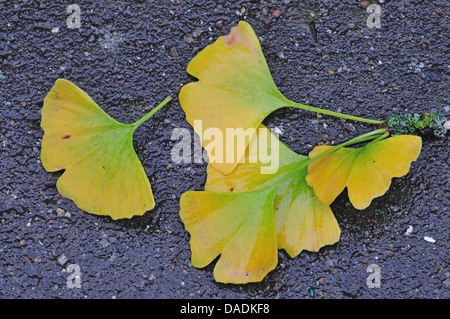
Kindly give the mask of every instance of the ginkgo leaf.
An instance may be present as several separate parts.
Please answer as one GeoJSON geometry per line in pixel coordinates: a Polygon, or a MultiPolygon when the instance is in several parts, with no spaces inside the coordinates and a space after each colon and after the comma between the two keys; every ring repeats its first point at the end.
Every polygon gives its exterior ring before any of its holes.
{"type": "MultiPolygon", "coordinates": [[[[309,165],[306,179],[308,184],[313,187],[314,191],[322,202],[329,205],[347,186],[349,199],[355,208],[362,209],[368,207],[373,199],[386,193],[390,186],[392,177],[401,177],[408,173],[411,162],[416,160],[420,153],[422,143],[420,137],[409,135],[400,135],[373,142],[359,148],[341,148],[314,161],[309,165]]],[[[308,154],[312,158],[331,148],[330,146],[317,146],[308,154]]]]}
{"type": "Polygon", "coordinates": [[[214,159],[209,149],[210,162],[213,167],[225,174],[231,173],[237,164],[245,154],[247,146],[255,132],[249,132],[249,137],[242,147],[226,145],[226,129],[235,128],[246,130],[250,128],[256,129],[267,116],[275,110],[286,105],[286,100],[279,91],[274,83],[257,37],[248,23],[241,21],[237,26],[232,28],[230,34],[220,37],[212,44],[203,49],[198,55],[191,60],[186,71],[200,80],[199,81],[187,84],[181,90],[179,96],[180,103],[186,114],[186,118],[200,137],[203,147],[209,144],[208,140],[203,138],[205,131],[211,128],[218,129],[221,134],[221,138],[217,143],[222,155],[215,154],[214,159]],[[232,160],[227,159],[226,153],[233,152],[232,160]],[[195,120],[201,120],[201,126],[194,125],[195,120]]]}
{"type": "Polygon", "coordinates": [[[180,216],[187,230],[191,236],[190,242],[192,255],[191,260],[193,266],[200,268],[209,264],[219,255],[221,255],[214,269],[214,276],[217,282],[240,284],[260,281],[272,270],[277,266],[277,244],[273,213],[273,202],[276,191],[273,187],[257,191],[240,194],[234,194],[198,191],[192,191],[182,194],[180,202],[180,216]]]}
{"type": "MultiPolygon", "coordinates": [[[[101,215],[108,215],[115,219],[130,218],[134,215],[141,215],[153,208],[155,204],[150,185],[143,167],[133,147],[133,132],[150,114],[133,124],[123,124],[113,119],[105,112],[83,91],[71,82],[59,78],[44,100],[44,105],[41,111],[42,120],[40,125],[44,131],[44,136],[42,140],[41,161],[45,169],[50,172],[65,170],[57,182],[57,188],[61,195],[74,201],[78,207],[89,213],[101,215]]],[[[168,102],[169,98],[162,102],[157,108],[168,102]]],[[[155,113],[156,108],[150,112],[155,113]]]]}
{"type": "MultiPolygon", "coordinates": [[[[238,164],[235,170],[230,175],[225,175],[208,165],[207,172],[207,181],[205,185],[205,191],[237,193],[244,193],[259,190],[279,184],[273,207],[274,209],[278,248],[283,249],[292,257],[297,256],[302,250],[317,251],[323,246],[330,245],[338,241],[340,236],[340,230],[337,222],[329,206],[321,202],[314,193],[311,187],[307,185],[305,178],[306,174],[305,163],[308,157],[297,154],[282,143],[278,141],[277,145],[267,144],[267,149],[257,148],[258,159],[262,158],[269,154],[276,152],[279,158],[279,167],[277,172],[273,174],[261,174],[261,168],[269,164],[259,161],[255,163],[250,162],[251,150],[257,149],[251,144],[248,148],[244,162],[238,164]]],[[[262,135],[273,136],[268,129],[261,125],[257,132],[257,138],[251,143],[257,143],[262,135]]],[[[265,137],[264,140],[273,141],[273,138],[265,137]]]]}

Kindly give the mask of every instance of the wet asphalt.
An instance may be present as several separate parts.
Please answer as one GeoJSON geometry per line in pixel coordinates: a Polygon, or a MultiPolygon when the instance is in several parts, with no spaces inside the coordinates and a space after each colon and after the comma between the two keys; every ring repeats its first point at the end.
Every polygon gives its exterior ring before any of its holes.
{"type": "MultiPolygon", "coordinates": [[[[243,285],[227,285],[214,282],[213,263],[203,269],[193,268],[190,263],[189,237],[178,215],[180,195],[189,190],[202,190],[205,180],[206,163],[174,164],[171,159],[171,149],[177,143],[171,137],[174,128],[189,128],[176,96],[183,85],[194,80],[185,71],[188,62],[202,49],[242,20],[249,22],[257,34],[276,84],[285,96],[297,102],[374,119],[382,119],[392,113],[442,111],[449,119],[449,51],[448,24],[450,5],[446,0],[422,1],[206,1],[163,0],[147,1],[38,1],[0,0],[0,298],[270,298],[293,299],[316,298],[364,298],[373,299],[412,298],[449,299],[450,293],[448,192],[449,188],[448,164],[449,139],[424,138],[422,153],[405,177],[394,179],[387,194],[374,200],[369,208],[359,211],[350,206],[345,190],[331,206],[342,230],[340,241],[315,253],[305,251],[293,259],[280,250],[278,265],[262,282],[243,285]],[[140,118],[169,94],[175,99],[136,131],[133,145],[150,179],[157,206],[141,217],[118,221],[85,213],[56,192],[56,182],[61,173],[47,173],[39,161],[41,140],[40,115],[43,99],[58,78],[68,79],[86,91],[102,108],[119,121],[130,123],[140,118]],[[67,26],[67,6],[72,3],[80,5],[81,27],[72,29],[67,26]],[[367,6],[373,3],[381,6],[380,27],[369,28],[367,6]],[[377,265],[381,275],[379,287],[372,288],[366,282],[373,264],[377,265]],[[75,287],[67,283],[76,270],[80,275],[80,285],[75,287]]],[[[264,122],[269,127],[278,126],[281,140],[296,152],[306,154],[316,145],[338,143],[372,130],[373,126],[286,108],[270,115],[264,122]]]]}

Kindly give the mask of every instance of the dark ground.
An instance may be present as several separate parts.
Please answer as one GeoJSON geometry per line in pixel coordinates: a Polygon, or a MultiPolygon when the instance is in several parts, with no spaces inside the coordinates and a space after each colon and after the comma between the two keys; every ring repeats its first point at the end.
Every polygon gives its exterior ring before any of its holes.
{"type": "MultiPolygon", "coordinates": [[[[314,253],[304,251],[294,260],[280,250],[278,266],[262,282],[244,285],[216,284],[212,273],[214,263],[201,270],[190,266],[189,237],[178,215],[180,194],[189,190],[203,190],[206,164],[176,164],[171,161],[170,151],[177,141],[171,141],[172,130],[177,127],[189,128],[176,96],[183,85],[194,80],[184,70],[194,55],[241,20],[249,21],[258,36],[277,85],[286,97],[298,102],[380,120],[390,113],[442,111],[449,118],[449,2],[444,0],[426,1],[301,1],[151,1],[73,1],[81,6],[81,29],[69,29],[66,24],[68,1],[29,1],[0,0],[0,174],[0,298],[310,298],[313,290],[315,298],[450,298],[448,191],[448,166],[449,140],[425,139],[421,155],[404,178],[394,179],[389,192],[363,211],[357,211],[349,203],[345,192],[331,205],[342,230],[340,242],[314,253]],[[154,210],[141,217],[118,221],[87,214],[58,194],[55,186],[59,174],[46,173],[39,161],[40,145],[43,132],[40,128],[40,112],[44,98],[57,78],[65,78],[80,86],[108,113],[122,122],[134,122],[170,94],[175,99],[135,133],[135,148],[149,176],[157,204],[154,210]],[[377,2],[382,6],[381,28],[368,29],[366,6],[377,2]],[[381,271],[381,288],[369,288],[366,283],[368,264],[378,264],[381,271]],[[66,283],[70,263],[81,266],[81,288],[69,288],[66,283]]],[[[286,108],[273,113],[264,123],[282,129],[281,140],[295,151],[305,154],[320,142],[341,142],[371,130],[372,126],[286,108]]]]}

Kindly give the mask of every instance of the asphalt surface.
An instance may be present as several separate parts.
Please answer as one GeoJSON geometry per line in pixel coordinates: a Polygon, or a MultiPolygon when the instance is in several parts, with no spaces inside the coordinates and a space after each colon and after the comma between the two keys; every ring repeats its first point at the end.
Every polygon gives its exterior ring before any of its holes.
{"type": "MultiPolygon", "coordinates": [[[[321,249],[318,253],[304,252],[293,259],[280,250],[278,266],[262,282],[243,285],[216,284],[212,272],[214,263],[203,269],[193,268],[190,263],[189,237],[178,215],[180,194],[189,190],[202,190],[205,179],[206,163],[174,164],[169,154],[176,141],[170,139],[174,128],[189,128],[177,98],[181,86],[194,80],[185,71],[188,62],[202,49],[242,20],[249,22],[258,36],[276,84],[285,96],[297,102],[380,120],[392,113],[442,111],[449,119],[449,51],[448,24],[450,5],[446,0],[424,1],[241,1],[75,1],[81,8],[81,29],[67,28],[67,1],[0,0],[0,298],[280,298],[287,299],[318,298],[450,298],[448,186],[449,139],[424,138],[422,153],[406,176],[393,180],[390,190],[364,211],[357,211],[350,205],[345,190],[331,206],[342,231],[339,243],[321,249]],[[138,119],[170,94],[175,99],[136,131],[134,145],[149,177],[157,205],[142,217],[116,221],[82,212],[71,201],[60,196],[55,188],[59,174],[46,173],[39,161],[40,145],[43,132],[40,128],[40,111],[45,96],[59,77],[76,83],[115,119],[129,123],[138,119]],[[382,9],[380,28],[369,28],[366,22],[369,3],[378,3],[382,9]],[[379,266],[381,277],[379,289],[367,286],[368,268],[372,263],[379,266]],[[80,288],[68,286],[68,279],[78,265],[80,276],[80,288]]],[[[317,143],[339,143],[371,130],[372,126],[287,108],[272,113],[264,122],[269,127],[277,126],[282,132],[281,140],[298,153],[307,154],[317,143]]]]}

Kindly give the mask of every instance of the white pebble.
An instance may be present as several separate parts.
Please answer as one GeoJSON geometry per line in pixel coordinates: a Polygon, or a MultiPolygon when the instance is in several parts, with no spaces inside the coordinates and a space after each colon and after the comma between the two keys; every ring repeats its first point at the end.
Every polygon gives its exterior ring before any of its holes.
{"type": "Polygon", "coordinates": [[[424,240],[431,243],[435,243],[435,239],[434,239],[431,237],[426,236],[425,235],[424,240]]]}
{"type": "Polygon", "coordinates": [[[409,235],[412,233],[413,227],[411,224],[406,231],[405,234],[406,235],[408,236],[409,235]]]}
{"type": "Polygon", "coordinates": [[[68,261],[67,257],[63,254],[62,254],[57,258],[57,262],[61,265],[64,266],[64,264],[68,261]]]}
{"type": "Polygon", "coordinates": [[[274,126],[274,127],[270,129],[273,134],[277,136],[279,136],[283,134],[285,132],[282,130],[283,129],[277,126],[274,126]]]}

